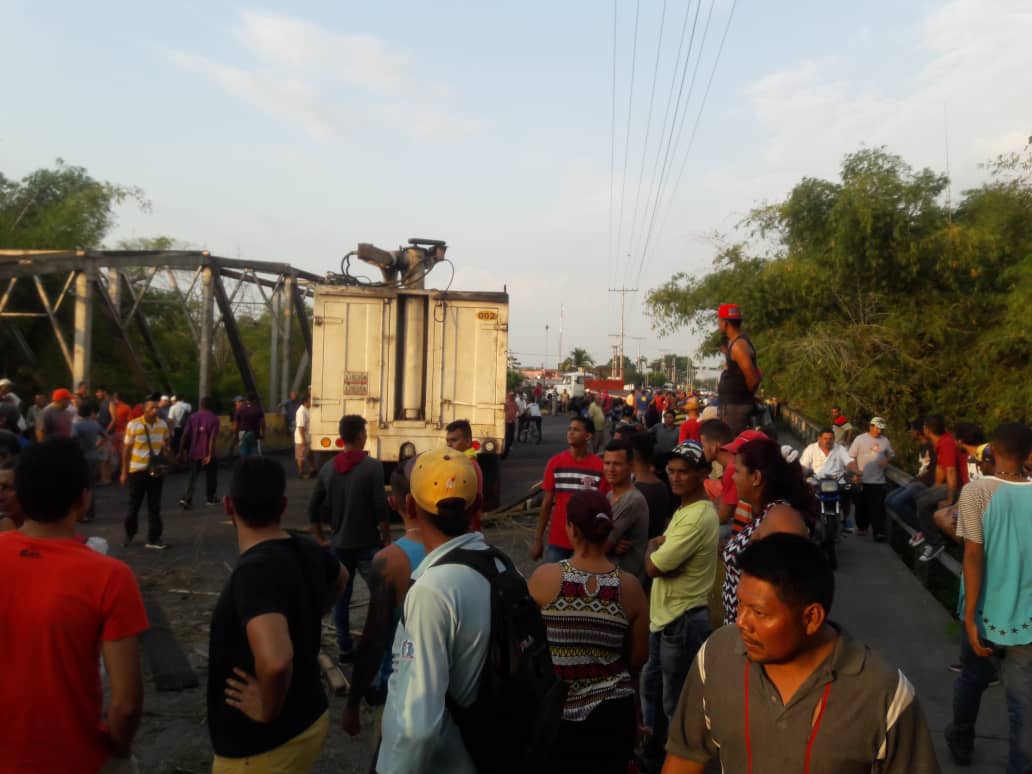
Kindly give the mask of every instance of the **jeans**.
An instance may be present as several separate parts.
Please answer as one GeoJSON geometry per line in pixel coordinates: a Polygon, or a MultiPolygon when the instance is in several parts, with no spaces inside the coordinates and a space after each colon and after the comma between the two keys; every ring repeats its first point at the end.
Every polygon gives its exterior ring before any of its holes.
{"type": "Polygon", "coordinates": [[[710,614],[708,607],[703,606],[690,609],[658,632],[650,632],[649,656],[641,677],[641,690],[643,706],[643,721],[653,732],[646,744],[645,759],[661,763],[663,759],[669,721],[673,717],[683,686],[696,654],[711,632],[710,614]]]}
{"type": "Polygon", "coordinates": [[[557,563],[562,560],[571,558],[574,550],[549,544],[545,548],[543,556],[543,562],[548,563],[557,563]]]}
{"type": "Polygon", "coordinates": [[[501,456],[503,459],[507,457],[515,440],[516,422],[505,422],[505,430],[504,449],[501,456]]]}
{"type": "Polygon", "coordinates": [[[337,644],[341,653],[353,650],[354,646],[350,630],[350,605],[356,573],[360,573],[368,585],[371,572],[371,560],[381,546],[368,546],[359,548],[335,548],[334,553],[339,562],[345,567],[349,574],[349,578],[347,584],[335,605],[333,612],[333,620],[336,628],[337,644]]]}
{"type": "Polygon", "coordinates": [[[88,508],[84,517],[85,521],[94,521],[96,510],[95,506],[96,502],[96,488],[98,479],[99,467],[99,461],[95,459],[87,459],[90,500],[88,508]]]}
{"type": "Polygon", "coordinates": [[[1009,754],[1007,774],[1032,774],[1032,644],[1004,647],[1000,675],[1005,691],[1009,723],[1009,754]]]}
{"type": "Polygon", "coordinates": [[[886,484],[872,484],[864,483],[859,494],[856,517],[858,530],[865,530],[870,526],[876,536],[885,535],[885,514],[884,509],[886,484]]]}
{"type": "Polygon", "coordinates": [[[937,485],[928,489],[917,497],[917,514],[921,529],[928,544],[936,547],[941,545],[944,541],[944,536],[935,523],[934,514],[938,507],[938,503],[948,496],[948,488],[944,485],[937,485]]]}
{"type": "Polygon", "coordinates": [[[138,529],[138,513],[145,497],[148,505],[148,543],[154,543],[160,541],[163,530],[163,526],[160,511],[162,491],[164,478],[159,476],[152,476],[146,471],[139,471],[128,474],[129,504],[129,511],[124,523],[126,536],[130,539],[134,537],[138,529]]]}
{"type": "Polygon", "coordinates": [[[982,696],[988,685],[995,678],[998,667],[998,659],[992,656],[988,657],[977,656],[971,648],[966,632],[961,629],[960,658],[961,672],[955,681],[953,691],[953,735],[960,746],[970,750],[973,745],[976,725],[982,696]]]}
{"type": "Polygon", "coordinates": [[[920,523],[917,516],[916,503],[918,497],[929,488],[924,483],[915,480],[904,486],[893,490],[885,497],[885,507],[891,509],[898,515],[910,526],[915,529],[920,529],[920,523]]]}
{"type": "Polygon", "coordinates": [[[191,467],[190,474],[186,488],[181,499],[185,500],[187,504],[191,504],[197,477],[203,469],[206,479],[206,501],[211,502],[216,499],[217,479],[217,461],[213,458],[210,463],[205,465],[202,460],[191,460],[191,467]]]}

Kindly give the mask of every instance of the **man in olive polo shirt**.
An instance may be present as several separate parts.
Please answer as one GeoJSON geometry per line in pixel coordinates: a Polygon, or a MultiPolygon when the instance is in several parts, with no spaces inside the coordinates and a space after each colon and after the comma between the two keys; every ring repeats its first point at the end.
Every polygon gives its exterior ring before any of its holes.
{"type": "Polygon", "coordinates": [[[833,599],[834,577],[817,545],[799,536],[779,533],[755,542],[740,555],[741,578],[737,622],[716,631],[697,653],[669,731],[664,774],[702,774],[713,757],[719,757],[722,771],[732,774],[752,772],[834,772],[838,774],[938,774],[940,770],[921,708],[908,678],[827,619],[833,599]]]}

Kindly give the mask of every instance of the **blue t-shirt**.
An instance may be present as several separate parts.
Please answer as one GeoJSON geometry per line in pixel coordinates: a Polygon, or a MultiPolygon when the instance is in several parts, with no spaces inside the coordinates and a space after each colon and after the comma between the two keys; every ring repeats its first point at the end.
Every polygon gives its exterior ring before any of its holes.
{"type": "MultiPolygon", "coordinates": [[[[423,560],[426,554],[425,545],[405,537],[395,540],[393,544],[402,549],[409,561],[411,570],[415,570],[423,560]]],[[[392,671],[393,658],[392,649],[387,647],[378,676],[378,684],[385,687],[392,671]]],[[[395,633],[401,617],[402,609],[399,605],[394,612],[392,628],[388,642],[393,643],[395,633]]]]}
{"type": "Polygon", "coordinates": [[[985,560],[985,573],[980,607],[982,614],[978,620],[980,633],[990,642],[1004,646],[1026,645],[1032,643],[1032,483],[1008,483],[997,487],[984,514],[983,525],[985,560]]]}

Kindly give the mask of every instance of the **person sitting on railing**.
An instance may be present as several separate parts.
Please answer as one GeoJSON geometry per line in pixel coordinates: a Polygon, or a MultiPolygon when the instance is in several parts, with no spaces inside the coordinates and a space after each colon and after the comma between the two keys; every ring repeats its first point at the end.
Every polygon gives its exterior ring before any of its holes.
{"type": "Polygon", "coordinates": [[[936,462],[934,485],[917,499],[917,512],[924,536],[924,548],[918,560],[928,563],[944,551],[944,534],[935,526],[934,515],[936,511],[954,504],[962,487],[968,483],[967,454],[959,448],[954,436],[947,431],[944,416],[937,414],[925,417],[924,433],[935,446],[936,462]]]}
{"type": "Polygon", "coordinates": [[[911,540],[911,545],[918,545],[923,541],[917,516],[916,507],[917,498],[934,483],[935,461],[934,448],[928,441],[924,434],[924,418],[920,417],[911,421],[908,432],[911,443],[917,445],[919,467],[914,479],[905,485],[892,490],[886,497],[885,506],[893,511],[912,528],[919,531],[911,540]]]}

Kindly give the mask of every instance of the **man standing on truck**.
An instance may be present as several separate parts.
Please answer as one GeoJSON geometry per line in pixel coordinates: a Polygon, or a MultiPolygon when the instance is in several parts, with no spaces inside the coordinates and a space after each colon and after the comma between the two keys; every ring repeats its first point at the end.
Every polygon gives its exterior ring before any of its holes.
{"type": "Polygon", "coordinates": [[[754,410],[754,395],[760,383],[760,376],[755,348],[749,338],[741,332],[743,316],[738,304],[722,304],[718,311],[718,329],[727,339],[726,365],[720,376],[718,387],[718,399],[720,418],[731,428],[733,435],[737,435],[748,427],[750,417],[754,410]]]}
{"type": "Polygon", "coordinates": [[[320,545],[331,547],[340,563],[347,569],[349,576],[347,583],[334,608],[333,615],[341,663],[353,660],[354,645],[350,632],[349,611],[356,569],[368,584],[373,555],[382,547],[390,544],[389,521],[382,463],[364,450],[367,440],[366,419],[358,415],[346,415],[340,420],[339,433],[345,448],[322,466],[316,478],[316,483],[309,502],[308,513],[313,532],[320,545]],[[333,533],[328,540],[324,532],[324,522],[329,522],[333,533]]]}
{"type": "Polygon", "coordinates": [[[599,489],[606,493],[610,488],[603,476],[604,468],[602,459],[592,452],[590,446],[595,430],[594,423],[590,418],[575,416],[570,419],[567,434],[569,449],[551,458],[546,467],[542,485],[544,495],[530,557],[536,561],[544,556],[546,562],[553,563],[569,558],[574,553],[566,533],[566,506],[573,494],[583,489],[599,489]],[[544,536],[550,521],[547,551],[545,551],[544,536]]]}

